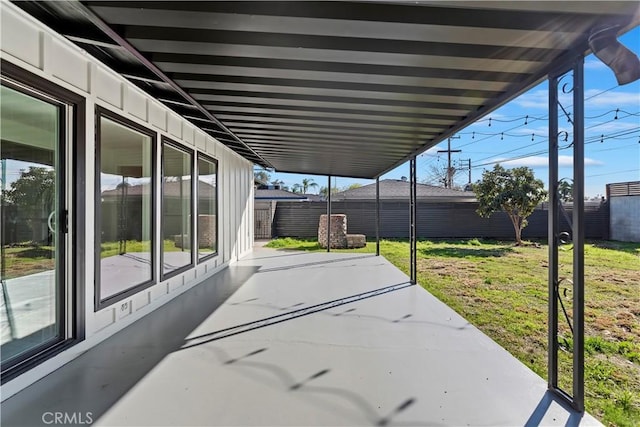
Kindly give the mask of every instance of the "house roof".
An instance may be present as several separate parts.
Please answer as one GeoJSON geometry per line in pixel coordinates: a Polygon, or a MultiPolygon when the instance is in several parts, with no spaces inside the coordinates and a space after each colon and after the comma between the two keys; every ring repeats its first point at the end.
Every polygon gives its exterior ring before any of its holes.
{"type": "Polygon", "coordinates": [[[278,171],[365,178],[378,177],[449,137],[544,80],[551,73],[567,71],[576,60],[590,52],[588,40],[592,33],[610,27],[618,36],[640,24],[640,9],[636,1],[242,1],[38,1],[21,1],[16,4],[64,36],[230,148],[255,163],[278,171]]]}
{"type": "MultiPolygon", "coordinates": [[[[127,197],[134,196],[146,195],[150,194],[150,185],[146,183],[144,184],[138,184],[128,185],[126,193],[127,197]]],[[[180,197],[181,193],[180,184],[178,181],[169,181],[163,183],[163,195],[171,197],[180,197]]],[[[217,188],[203,181],[199,181],[198,196],[202,198],[215,198],[217,188]]],[[[122,195],[122,191],[120,185],[114,189],[104,190],[101,194],[102,197],[118,197],[122,195]]],[[[186,194],[191,188],[191,179],[184,179],[182,182],[182,194],[186,194]]]]}
{"type": "Polygon", "coordinates": [[[311,202],[318,201],[324,201],[324,198],[317,194],[313,194],[305,193],[304,195],[307,199],[307,201],[313,201],[311,202]]]}
{"type": "Polygon", "coordinates": [[[279,189],[256,189],[254,198],[257,200],[299,200],[297,201],[307,200],[307,196],[279,189]]]}
{"type": "MultiPolygon", "coordinates": [[[[424,184],[416,184],[417,191],[416,193],[417,199],[429,199],[435,201],[441,201],[445,200],[452,201],[476,201],[475,196],[472,192],[462,191],[424,184]]],[[[380,198],[385,200],[396,199],[409,200],[410,184],[408,181],[389,179],[379,181],[380,191],[380,198]]],[[[376,197],[376,188],[375,183],[333,194],[332,200],[374,200],[376,197]]]]}

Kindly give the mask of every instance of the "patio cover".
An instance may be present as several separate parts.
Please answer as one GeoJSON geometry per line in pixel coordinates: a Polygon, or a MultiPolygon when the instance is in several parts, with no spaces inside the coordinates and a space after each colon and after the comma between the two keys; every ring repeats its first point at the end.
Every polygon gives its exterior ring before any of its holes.
{"type": "Polygon", "coordinates": [[[445,2],[203,2],[172,1],[166,2],[29,1],[15,3],[74,42],[253,163],[279,171],[367,178],[376,178],[441,141],[545,79],[547,74],[588,53],[588,36],[595,30],[616,25],[618,35],[640,24],[639,3],[634,1],[502,2],[465,1],[445,2]]]}

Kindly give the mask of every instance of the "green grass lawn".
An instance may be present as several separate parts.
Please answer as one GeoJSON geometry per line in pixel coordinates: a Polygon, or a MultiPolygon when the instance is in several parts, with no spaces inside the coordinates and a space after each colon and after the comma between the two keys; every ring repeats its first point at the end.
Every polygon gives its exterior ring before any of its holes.
{"type": "Polygon", "coordinates": [[[18,246],[7,246],[3,248],[4,256],[4,264],[3,279],[11,279],[50,270],[55,267],[55,248],[52,246],[37,246],[26,243],[18,246]]]}
{"type": "MultiPolygon", "coordinates": [[[[484,241],[474,240],[418,241],[418,282],[426,289],[455,310],[542,377],[547,378],[547,297],[548,247],[544,244],[533,244],[519,247],[510,242],[484,241]]],[[[587,411],[608,425],[640,426],[640,244],[600,241],[586,243],[585,251],[585,383],[587,411]]],[[[566,321],[560,311],[560,332],[566,339],[562,340],[559,359],[561,375],[559,381],[562,388],[571,393],[571,354],[565,349],[570,347],[571,339],[566,321]]],[[[408,275],[409,246],[407,241],[382,240],[380,253],[408,275]]],[[[267,247],[303,250],[322,250],[315,240],[285,238],[272,241],[267,247]]],[[[571,277],[571,250],[560,252],[560,277],[571,277]]],[[[375,253],[375,243],[369,242],[365,248],[349,252],[375,253]]],[[[570,292],[565,306],[571,311],[570,292]]]]}
{"type": "MultiPolygon", "coordinates": [[[[8,246],[4,248],[5,265],[4,278],[9,279],[15,278],[50,270],[55,269],[55,248],[52,246],[36,246],[29,243],[13,246],[8,246]]],[[[130,240],[126,242],[126,253],[146,252],[150,252],[150,242],[145,242],[130,240]]],[[[120,253],[120,243],[116,241],[114,242],[104,242],[101,246],[101,258],[117,255],[120,253]]],[[[174,241],[168,239],[163,242],[164,244],[163,250],[167,252],[183,250],[176,246],[174,241]]]]}
{"type": "MultiPolygon", "coordinates": [[[[126,253],[147,252],[151,252],[151,245],[150,241],[128,240],[125,245],[126,253]]],[[[101,244],[101,258],[117,255],[120,253],[120,243],[116,240],[111,242],[105,242],[101,244]]],[[[176,246],[174,241],[169,239],[163,240],[163,250],[166,252],[179,251],[182,249],[176,246]]]]}

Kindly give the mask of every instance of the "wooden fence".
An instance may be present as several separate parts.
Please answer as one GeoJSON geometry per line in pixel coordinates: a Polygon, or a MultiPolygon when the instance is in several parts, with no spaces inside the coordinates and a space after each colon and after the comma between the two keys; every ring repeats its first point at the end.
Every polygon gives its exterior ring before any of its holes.
{"type": "MultiPolygon", "coordinates": [[[[514,239],[514,228],[505,213],[496,213],[489,218],[482,218],[476,213],[477,203],[433,203],[417,202],[417,230],[419,238],[483,238],[514,239]]],[[[326,213],[327,207],[325,202],[299,202],[295,203],[279,202],[276,209],[273,227],[274,237],[317,237],[319,215],[326,213]]],[[[332,213],[347,214],[348,233],[364,234],[369,238],[375,238],[375,201],[340,201],[332,203],[332,213]]],[[[409,226],[409,202],[381,201],[380,208],[381,224],[380,237],[385,238],[408,238],[409,226]]],[[[585,237],[592,239],[609,239],[609,213],[607,203],[593,202],[585,205],[585,237]]],[[[548,231],[548,213],[547,206],[543,204],[537,208],[528,219],[529,224],[523,231],[523,239],[535,238],[546,239],[548,231]]],[[[565,206],[566,216],[561,214],[561,231],[569,231],[568,221],[573,213],[569,204],[565,206]]]]}

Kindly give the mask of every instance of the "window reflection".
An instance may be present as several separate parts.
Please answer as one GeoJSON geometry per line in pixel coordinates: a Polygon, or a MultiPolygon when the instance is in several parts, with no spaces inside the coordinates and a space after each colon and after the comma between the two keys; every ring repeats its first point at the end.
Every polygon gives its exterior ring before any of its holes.
{"type": "Polygon", "coordinates": [[[0,313],[2,365],[14,362],[27,354],[62,339],[61,304],[64,283],[60,279],[60,239],[56,224],[59,216],[61,168],[58,148],[60,141],[60,116],[64,114],[62,108],[3,85],[0,94],[0,154],[0,167],[2,194],[1,217],[1,272],[0,313]]]}
{"type": "Polygon", "coordinates": [[[197,185],[198,197],[198,258],[202,259],[217,252],[217,165],[217,161],[200,156],[198,159],[198,181],[197,185]]]}
{"type": "Polygon", "coordinates": [[[163,216],[162,221],[163,233],[163,262],[163,275],[192,264],[191,242],[192,194],[192,155],[169,144],[163,143],[163,173],[162,194],[163,216]]]}
{"type": "Polygon", "coordinates": [[[100,301],[137,286],[153,279],[152,261],[153,204],[152,171],[153,158],[152,151],[153,138],[101,115],[100,120],[99,144],[100,170],[99,184],[101,192],[100,201],[100,301]]]}

